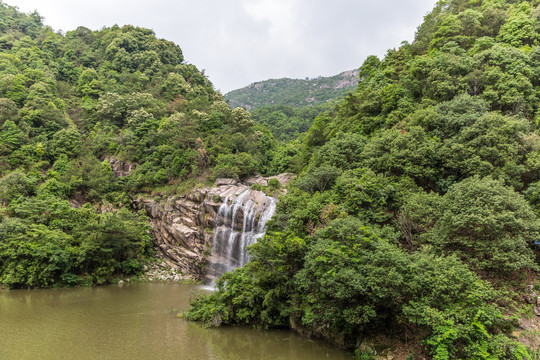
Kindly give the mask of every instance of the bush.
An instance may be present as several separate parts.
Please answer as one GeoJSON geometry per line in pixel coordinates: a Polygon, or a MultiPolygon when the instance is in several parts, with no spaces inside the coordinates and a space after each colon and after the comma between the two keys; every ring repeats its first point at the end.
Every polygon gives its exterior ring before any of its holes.
{"type": "Polygon", "coordinates": [[[311,194],[313,194],[318,191],[318,192],[322,192],[329,189],[333,187],[337,178],[342,174],[342,170],[338,168],[326,165],[313,169],[311,172],[305,174],[297,179],[295,186],[311,194]]]}
{"type": "Polygon", "coordinates": [[[481,178],[476,176],[467,179],[452,186],[447,193],[441,199],[439,206],[440,213],[432,229],[423,235],[423,239],[432,244],[441,252],[457,254],[460,258],[479,269],[487,270],[504,273],[531,268],[535,268],[533,252],[528,246],[535,241],[540,241],[540,222],[522,195],[515,192],[512,188],[505,186],[501,180],[495,180],[489,177],[481,178]]]}
{"type": "Polygon", "coordinates": [[[247,153],[240,153],[236,154],[220,154],[217,159],[215,168],[212,171],[212,177],[215,179],[220,177],[235,178],[245,178],[256,173],[258,168],[257,162],[247,153]]]}
{"type": "Polygon", "coordinates": [[[383,175],[377,174],[369,169],[356,169],[347,171],[337,179],[335,188],[336,194],[336,203],[341,204],[348,213],[365,219],[370,222],[381,223],[389,219],[392,215],[390,211],[392,197],[396,187],[392,185],[389,179],[383,175]]]}
{"type": "Polygon", "coordinates": [[[521,360],[528,357],[525,346],[503,335],[512,327],[510,320],[506,319],[501,310],[493,302],[498,293],[487,283],[483,281],[465,265],[454,256],[440,258],[421,251],[413,255],[407,282],[408,303],[403,304],[403,312],[409,322],[418,325],[429,333],[424,342],[434,359],[477,359],[484,358],[521,360]]]}
{"type": "Polygon", "coordinates": [[[404,275],[410,262],[407,254],[391,243],[387,236],[379,231],[352,217],[332,221],[329,226],[317,232],[313,238],[314,242],[305,257],[305,264],[295,277],[295,285],[301,299],[302,324],[319,332],[330,329],[351,337],[350,341],[354,344],[361,328],[368,325],[372,327],[396,316],[400,309],[403,290],[406,284],[404,275]]]}
{"type": "Polygon", "coordinates": [[[291,303],[288,297],[288,290],[292,285],[293,275],[301,266],[303,256],[307,245],[303,239],[283,233],[269,233],[252,246],[250,250],[253,259],[242,268],[224,274],[216,283],[217,291],[211,295],[198,298],[184,315],[190,320],[205,322],[209,326],[218,326],[229,323],[267,327],[282,327],[287,326],[291,310],[291,303]]]}
{"type": "Polygon", "coordinates": [[[50,196],[39,198],[21,198],[11,203],[8,212],[11,218],[0,220],[0,284],[12,288],[45,287],[60,285],[75,285],[83,282],[100,284],[110,282],[116,273],[133,274],[141,271],[141,259],[149,253],[151,240],[148,234],[149,226],[142,217],[123,209],[115,213],[107,212],[101,213],[87,205],[81,208],[72,208],[67,201],[50,196]]]}
{"type": "Polygon", "coordinates": [[[366,137],[353,133],[339,133],[333,138],[318,150],[311,161],[311,166],[318,167],[324,165],[326,165],[339,168],[344,170],[358,168],[361,164],[362,156],[362,152],[366,142],[366,137]]]}
{"type": "Polygon", "coordinates": [[[272,190],[276,190],[281,188],[281,184],[278,179],[274,178],[272,178],[268,180],[268,188],[269,186],[272,190]]]}
{"type": "Polygon", "coordinates": [[[14,171],[0,179],[0,200],[4,202],[9,202],[15,199],[20,196],[27,196],[35,191],[35,187],[30,180],[23,172],[19,171],[14,171]]]}
{"type": "Polygon", "coordinates": [[[29,287],[44,287],[51,286],[55,283],[66,273],[71,272],[72,268],[76,263],[76,259],[78,254],[76,249],[70,245],[74,239],[60,230],[49,229],[46,225],[25,223],[15,220],[5,220],[0,223],[0,278],[0,282],[8,288],[29,287]]]}

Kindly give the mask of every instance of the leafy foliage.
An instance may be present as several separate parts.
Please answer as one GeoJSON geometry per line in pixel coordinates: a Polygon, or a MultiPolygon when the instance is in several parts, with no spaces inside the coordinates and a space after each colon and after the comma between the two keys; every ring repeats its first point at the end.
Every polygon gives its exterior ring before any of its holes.
{"type": "Polygon", "coordinates": [[[242,177],[269,171],[276,141],[268,130],[252,121],[248,112],[241,108],[231,109],[201,71],[185,61],[180,47],[169,41],[157,38],[152,30],[127,25],[122,27],[115,26],[95,31],[81,27],[63,34],[45,26],[37,13],[23,14],[16,8],[0,2],[0,201],[1,238],[0,253],[0,287],[33,287],[105,283],[120,273],[131,274],[139,272],[145,257],[149,255],[149,237],[145,219],[132,210],[130,196],[143,192],[153,192],[156,187],[168,187],[168,193],[174,193],[182,181],[196,178],[203,182],[213,176],[229,175],[242,177]],[[113,166],[117,162],[133,169],[128,174],[113,166]]]}
{"type": "Polygon", "coordinates": [[[425,234],[424,238],[445,253],[455,253],[468,262],[480,269],[504,272],[520,270],[534,267],[534,256],[530,247],[535,241],[540,241],[540,222],[524,199],[518,194],[498,181],[488,178],[471,177],[451,187],[447,193],[440,199],[439,208],[440,213],[432,229],[425,234]]]}
{"type": "MultiPolygon", "coordinates": [[[[414,42],[389,50],[384,58],[368,57],[360,68],[358,89],[343,98],[334,110],[316,116],[308,132],[276,152],[273,168],[295,169],[300,175],[281,197],[265,238],[250,249],[254,261],[231,275],[224,275],[215,294],[197,300],[187,314],[211,323],[209,315],[216,306],[229,316],[219,323],[238,323],[270,327],[285,324],[304,332],[308,332],[352,348],[368,336],[414,333],[423,339],[424,357],[436,359],[530,359],[529,350],[511,337],[513,308],[508,305],[510,298],[520,301],[527,273],[533,279],[538,276],[539,207],[540,153],[538,111],[540,31],[539,2],[450,0],[438,2],[418,29],[414,42]],[[225,295],[234,291],[234,300],[256,293],[256,297],[240,307],[250,314],[247,322],[234,315],[239,310],[225,295]],[[269,312],[280,315],[278,322],[261,315],[269,312]],[[291,238],[302,246],[289,248],[291,238]],[[279,301],[264,301],[266,296],[279,301]],[[268,272],[275,281],[268,280],[268,272]]],[[[284,117],[260,107],[261,119],[273,124],[284,124],[284,117]]]]}
{"type": "Polygon", "coordinates": [[[338,99],[346,93],[354,88],[358,83],[357,71],[352,70],[330,77],[320,77],[312,79],[275,79],[254,83],[244,88],[232,91],[224,95],[229,104],[234,107],[242,107],[251,110],[267,105],[274,104],[280,105],[275,109],[287,111],[287,107],[299,108],[321,104],[334,99],[338,99]]]}
{"type": "Polygon", "coordinates": [[[151,240],[148,234],[149,227],[142,216],[122,209],[118,212],[100,213],[88,205],[82,208],[72,208],[67,201],[49,195],[44,197],[19,198],[17,202],[12,202],[8,208],[7,217],[0,222],[0,264],[0,283],[9,288],[43,287],[65,285],[100,284],[111,280],[114,275],[119,273],[132,274],[142,271],[141,257],[149,254],[151,240]]]}

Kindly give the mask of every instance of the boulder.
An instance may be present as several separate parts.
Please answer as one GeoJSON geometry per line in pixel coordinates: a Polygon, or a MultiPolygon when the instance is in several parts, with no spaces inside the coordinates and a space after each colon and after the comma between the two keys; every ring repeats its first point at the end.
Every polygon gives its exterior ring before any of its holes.
{"type": "Polygon", "coordinates": [[[232,185],[233,186],[237,185],[239,182],[239,180],[237,179],[221,178],[219,178],[215,180],[215,184],[217,187],[222,186],[232,185]]]}
{"type": "Polygon", "coordinates": [[[257,176],[249,178],[245,181],[246,185],[251,186],[255,184],[266,186],[267,186],[269,177],[268,179],[259,175],[257,175],[257,176]]]}
{"type": "Polygon", "coordinates": [[[282,187],[284,187],[296,177],[296,175],[289,173],[283,173],[278,175],[270,177],[271,178],[276,178],[280,183],[282,187]]]}

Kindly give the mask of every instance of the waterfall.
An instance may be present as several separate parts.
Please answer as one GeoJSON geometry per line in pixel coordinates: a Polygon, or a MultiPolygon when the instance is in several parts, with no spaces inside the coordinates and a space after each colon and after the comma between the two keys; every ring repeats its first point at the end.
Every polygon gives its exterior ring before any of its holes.
{"type": "Polygon", "coordinates": [[[207,273],[207,280],[213,281],[227,271],[231,271],[236,268],[244,266],[249,260],[249,254],[246,248],[256,242],[258,238],[264,236],[266,223],[273,216],[276,206],[275,198],[266,196],[263,192],[247,189],[231,200],[228,196],[220,207],[216,219],[216,225],[213,238],[213,245],[207,273]]]}

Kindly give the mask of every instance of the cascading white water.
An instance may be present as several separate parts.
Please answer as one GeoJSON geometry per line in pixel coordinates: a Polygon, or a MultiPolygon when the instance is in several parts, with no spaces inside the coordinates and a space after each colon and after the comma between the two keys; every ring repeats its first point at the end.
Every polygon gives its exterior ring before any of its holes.
{"type": "Polygon", "coordinates": [[[225,272],[234,270],[236,268],[244,266],[249,260],[249,254],[246,248],[256,242],[258,238],[264,236],[266,223],[274,214],[276,206],[275,198],[266,196],[262,192],[247,189],[232,200],[227,197],[220,207],[216,219],[216,226],[213,238],[213,246],[209,266],[207,273],[207,278],[211,281],[220,276],[225,272]]]}

